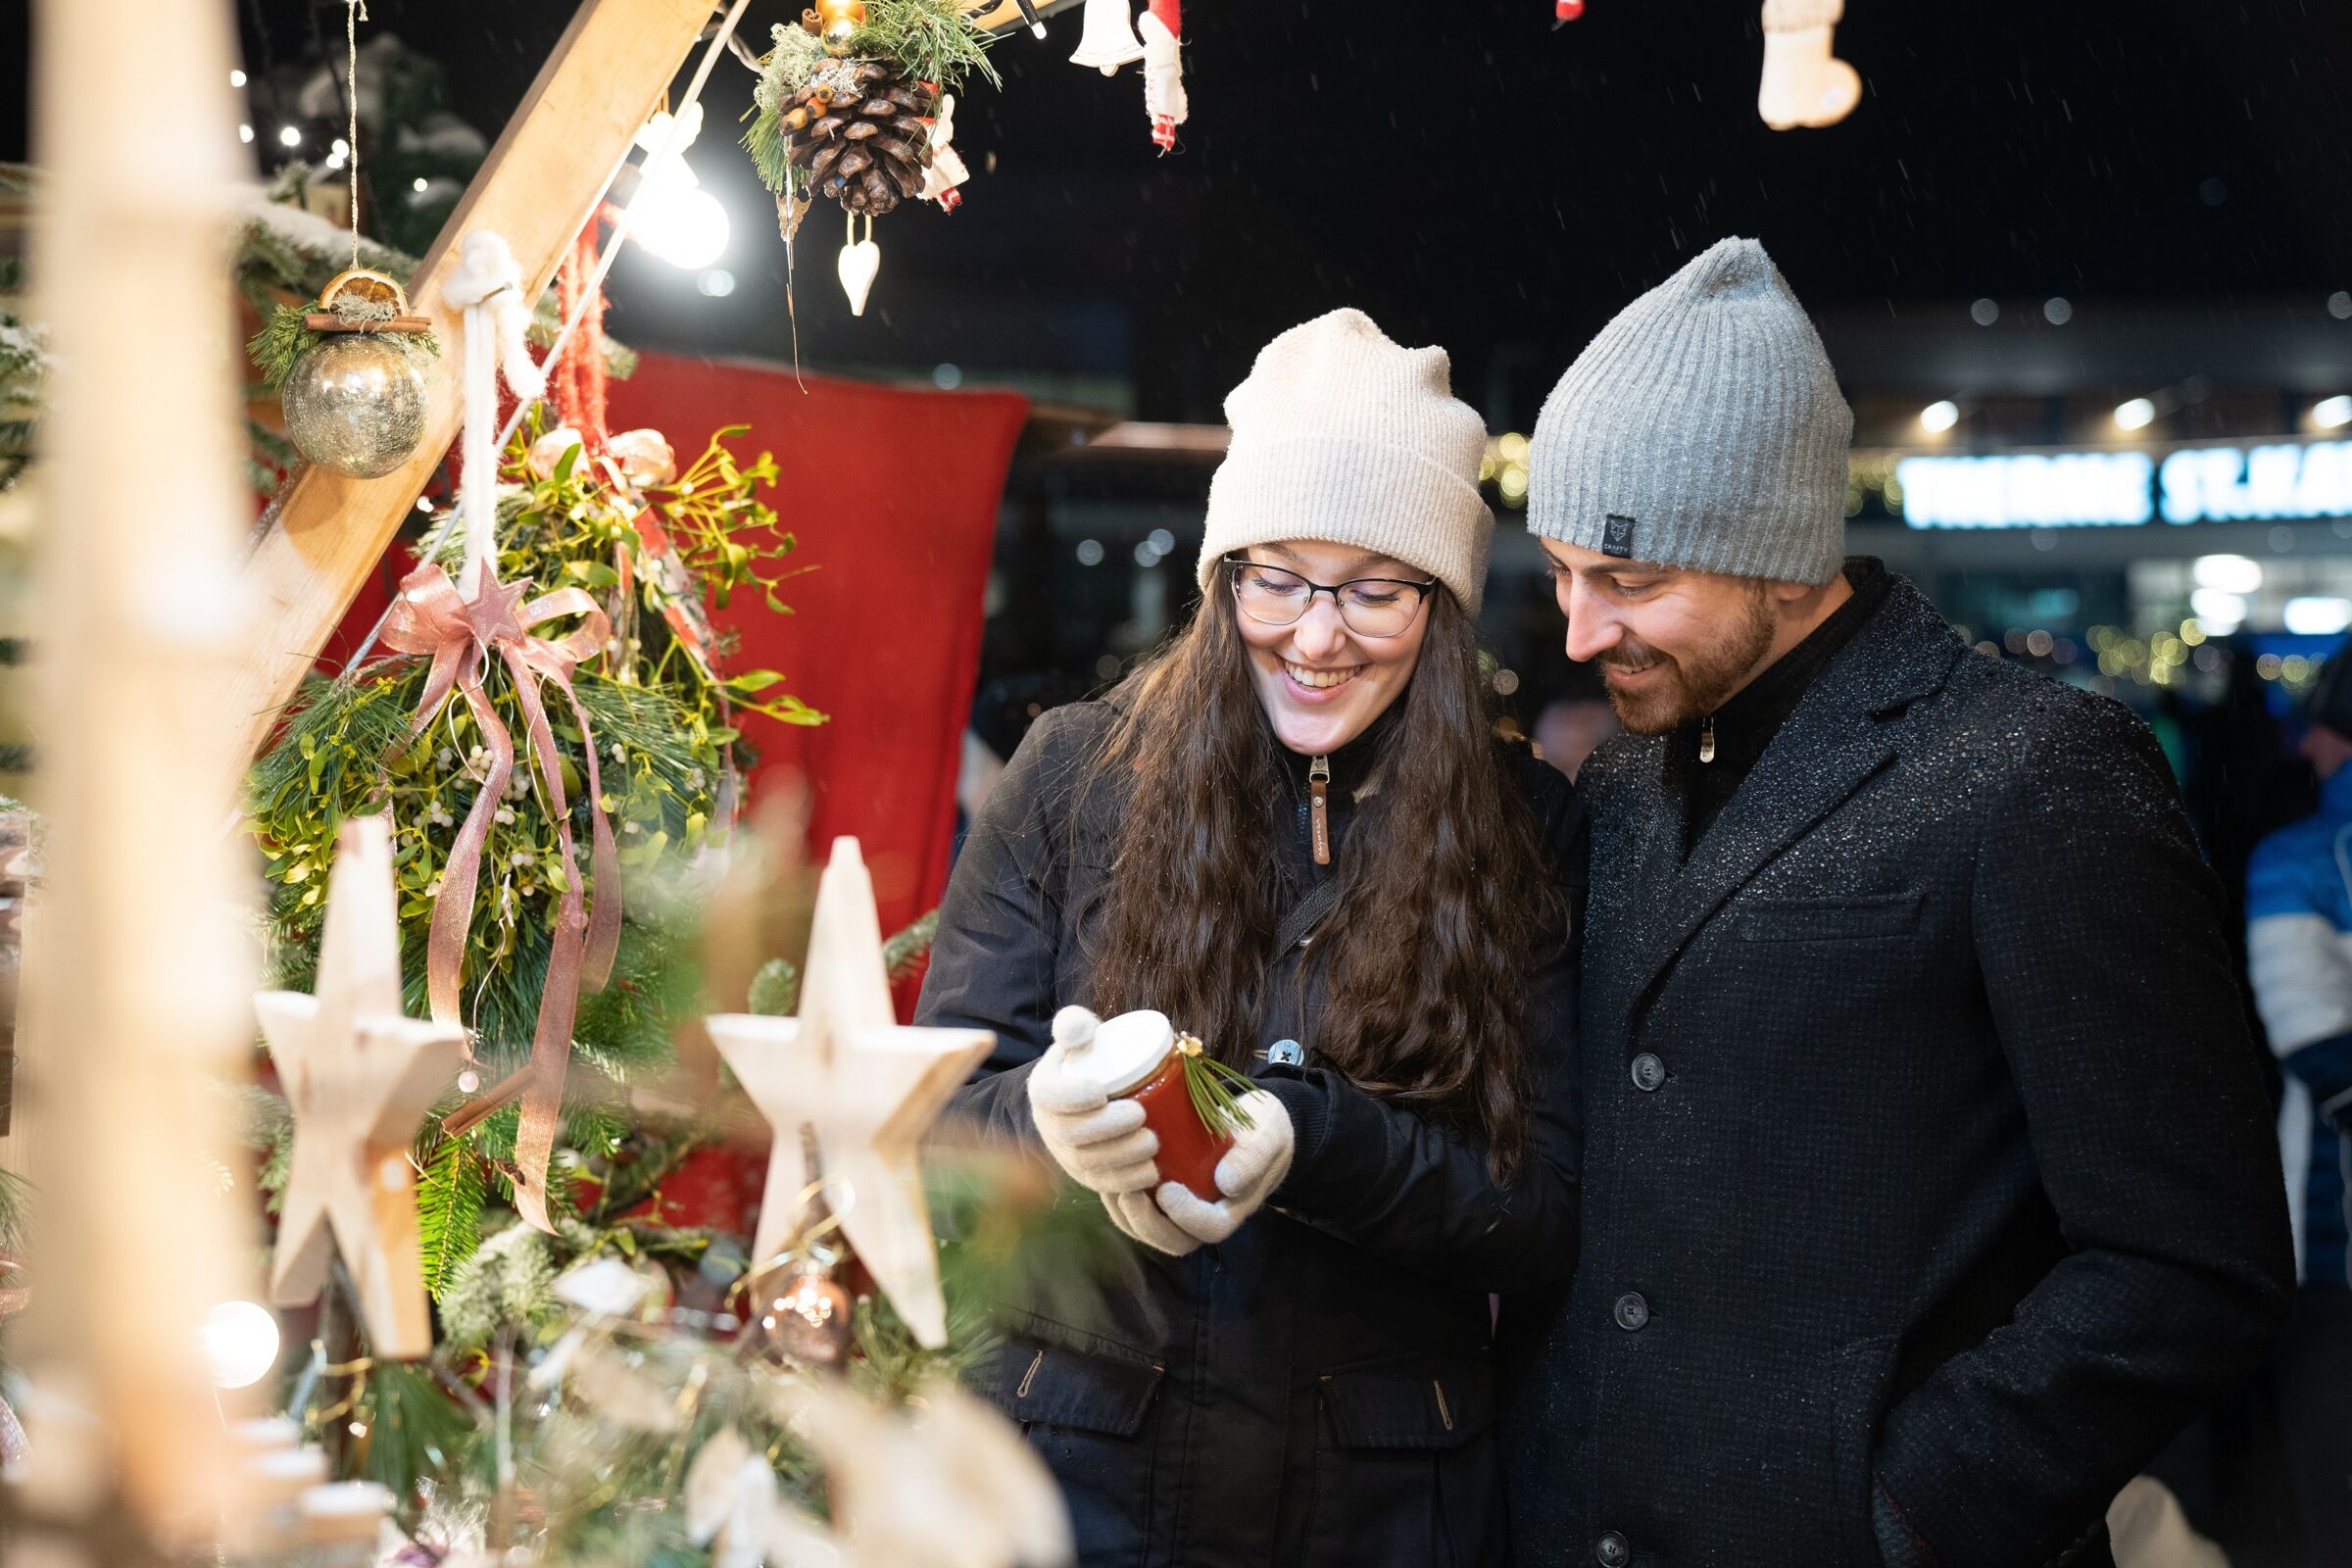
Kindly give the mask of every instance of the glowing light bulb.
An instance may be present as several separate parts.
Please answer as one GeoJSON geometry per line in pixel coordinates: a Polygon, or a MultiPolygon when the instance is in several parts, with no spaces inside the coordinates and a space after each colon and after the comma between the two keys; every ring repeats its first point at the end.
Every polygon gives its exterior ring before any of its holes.
{"type": "Polygon", "coordinates": [[[1918,416],[1922,428],[1931,433],[1941,433],[1950,429],[1958,422],[1959,411],[1955,403],[1948,400],[1940,400],[1925,408],[1918,416]]]}
{"type": "Polygon", "coordinates": [[[2118,427],[2127,430],[2135,430],[2143,428],[2152,422],[2156,416],[2155,407],[2151,400],[2143,397],[2129,400],[2115,408],[2113,418],[2118,427]]]}
{"type": "Polygon", "coordinates": [[[251,1301],[233,1300],[216,1305],[207,1315],[202,1332],[216,1386],[226,1389],[243,1388],[261,1380],[275,1363],[281,1343],[276,1319],[266,1309],[251,1301]]]}
{"type": "Polygon", "coordinates": [[[726,251],[731,226],[725,206],[701,186],[693,172],[679,158],[661,159],[644,170],[641,187],[632,204],[631,236],[658,257],[683,270],[699,272],[711,267],[726,251]]]}

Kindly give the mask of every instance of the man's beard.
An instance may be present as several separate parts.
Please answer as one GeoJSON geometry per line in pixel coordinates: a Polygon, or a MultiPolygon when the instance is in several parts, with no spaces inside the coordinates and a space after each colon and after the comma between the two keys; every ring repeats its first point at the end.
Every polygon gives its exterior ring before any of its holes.
{"type": "Polygon", "coordinates": [[[1775,626],[1767,589],[1759,582],[1717,643],[1678,659],[1662,655],[1630,637],[1597,658],[1602,665],[1631,671],[1661,663],[1665,669],[1640,690],[1628,691],[1608,682],[1606,695],[1620,722],[1630,733],[1660,735],[1716,710],[1744,684],[1771,647],[1775,626]]]}

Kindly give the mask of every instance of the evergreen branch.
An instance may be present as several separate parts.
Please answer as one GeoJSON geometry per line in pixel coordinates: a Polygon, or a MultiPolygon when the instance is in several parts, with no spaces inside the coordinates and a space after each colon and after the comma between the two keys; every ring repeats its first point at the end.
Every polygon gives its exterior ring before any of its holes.
{"type": "Polygon", "coordinates": [[[800,984],[799,968],[789,960],[777,956],[762,964],[751,983],[748,1007],[752,1013],[773,1016],[790,1016],[797,1012],[800,984]]]}
{"type": "Polygon", "coordinates": [[[421,1481],[461,1473],[469,1465],[483,1434],[472,1415],[440,1387],[428,1367],[378,1358],[371,1365],[354,1411],[366,1433],[365,1475],[388,1488],[396,1499],[412,1499],[421,1481]]]}
{"type": "Polygon", "coordinates": [[[956,91],[967,74],[976,70],[990,84],[1002,87],[1002,80],[986,54],[992,41],[952,0],[869,0],[865,24],[849,40],[852,55],[897,61],[915,79],[932,83],[944,91],[956,91]]]}
{"type": "Polygon", "coordinates": [[[456,1277],[479,1247],[479,1220],[486,1187],[481,1163],[467,1138],[444,1138],[428,1161],[416,1197],[421,1267],[427,1289],[437,1302],[447,1294],[456,1277]]]}
{"type": "Polygon", "coordinates": [[[283,385],[301,355],[314,345],[319,335],[307,327],[306,317],[316,304],[315,300],[299,306],[277,306],[270,312],[261,330],[247,344],[248,357],[262,376],[264,385],[273,390],[283,385]]]}
{"type": "Polygon", "coordinates": [[[24,1176],[0,1168],[0,1252],[19,1253],[24,1250],[27,1237],[32,1187],[24,1176]]]}
{"type": "Polygon", "coordinates": [[[784,196],[796,188],[798,172],[788,162],[789,141],[775,114],[770,111],[756,109],[742,140],[764,186],[777,196],[784,196]]]}
{"type": "Polygon", "coordinates": [[[884,942],[883,955],[889,977],[895,981],[908,978],[928,955],[935,940],[939,919],[939,910],[935,908],[884,942]]]}

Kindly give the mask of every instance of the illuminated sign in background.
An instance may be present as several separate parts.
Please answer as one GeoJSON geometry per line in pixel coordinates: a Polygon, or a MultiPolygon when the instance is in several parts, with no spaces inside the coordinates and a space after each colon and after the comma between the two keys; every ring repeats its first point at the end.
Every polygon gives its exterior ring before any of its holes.
{"type": "Polygon", "coordinates": [[[2352,441],[2178,448],[2158,462],[2146,452],[2102,450],[1970,457],[1907,457],[1893,468],[1906,525],[1923,529],[2124,526],[2150,524],[2159,514],[2172,524],[2352,516],[2352,441]]]}

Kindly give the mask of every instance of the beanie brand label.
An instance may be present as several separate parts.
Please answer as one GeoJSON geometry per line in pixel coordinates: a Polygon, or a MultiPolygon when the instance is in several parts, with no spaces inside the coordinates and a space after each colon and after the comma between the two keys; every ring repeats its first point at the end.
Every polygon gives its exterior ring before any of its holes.
{"type": "Polygon", "coordinates": [[[1633,555],[1633,532],[1637,519],[1629,515],[1610,514],[1605,515],[1605,522],[1601,553],[1606,556],[1621,559],[1631,559],[1633,555]]]}

